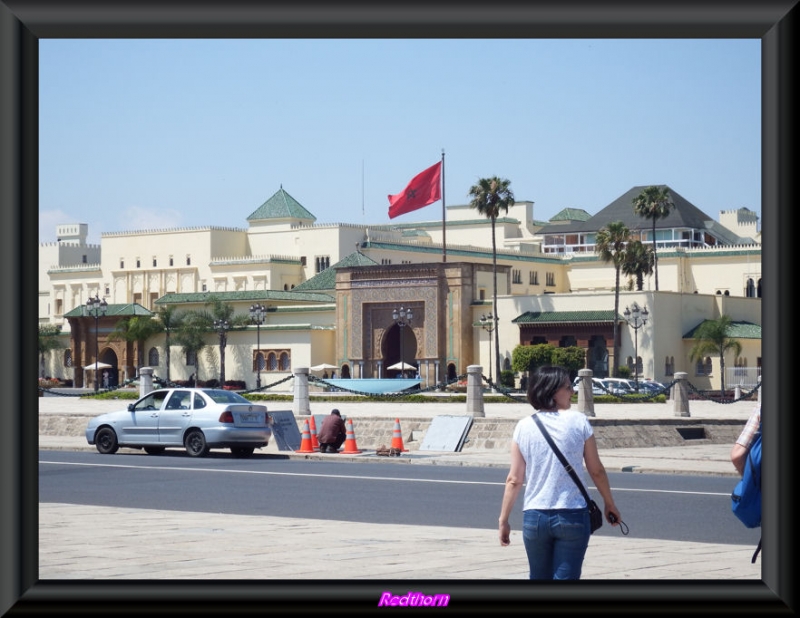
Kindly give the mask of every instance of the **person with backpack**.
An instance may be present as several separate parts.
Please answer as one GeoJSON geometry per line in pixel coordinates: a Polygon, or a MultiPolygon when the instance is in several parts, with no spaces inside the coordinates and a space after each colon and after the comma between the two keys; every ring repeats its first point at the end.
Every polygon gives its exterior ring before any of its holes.
{"type": "MultiPolygon", "coordinates": [[[[754,528],[761,527],[762,514],[761,509],[762,498],[761,491],[761,462],[762,442],[761,411],[759,403],[751,414],[745,426],[733,446],[730,455],[731,461],[741,476],[731,495],[731,511],[747,528],[754,528]]],[[[754,564],[762,548],[760,539],[750,562],[754,564]]]]}
{"type": "Polygon", "coordinates": [[[753,442],[760,430],[761,422],[761,404],[759,403],[754,409],[745,426],[733,445],[730,455],[730,459],[740,476],[744,474],[744,468],[748,453],[753,442]]]}

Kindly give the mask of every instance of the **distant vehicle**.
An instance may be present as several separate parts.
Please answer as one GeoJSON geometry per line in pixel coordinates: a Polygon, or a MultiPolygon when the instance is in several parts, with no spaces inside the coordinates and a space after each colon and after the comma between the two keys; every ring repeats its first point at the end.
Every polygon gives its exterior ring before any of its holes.
{"type": "Polygon", "coordinates": [[[272,418],[265,405],[252,402],[237,393],[222,389],[192,388],[171,388],[154,390],[122,410],[99,415],[90,420],[84,433],[89,445],[95,445],[100,454],[115,454],[120,447],[142,448],[147,454],[160,454],[170,447],[184,448],[191,457],[206,457],[212,449],[229,448],[236,457],[249,457],[256,449],[267,446],[272,435],[272,418]]]}
{"type": "MultiPolygon", "coordinates": [[[[597,378],[592,378],[592,389],[593,395],[602,395],[607,393],[602,387],[602,383],[601,379],[597,378]]],[[[579,385],[581,380],[581,376],[577,376],[573,382],[573,390],[576,394],[579,390],[579,385]]]]}
{"type": "Polygon", "coordinates": [[[633,381],[621,378],[605,378],[601,381],[609,393],[616,395],[625,395],[635,393],[635,387],[633,381]]]}
{"type": "Polygon", "coordinates": [[[664,384],[651,380],[639,380],[639,392],[649,394],[663,394],[666,396],[670,395],[664,384]]]}

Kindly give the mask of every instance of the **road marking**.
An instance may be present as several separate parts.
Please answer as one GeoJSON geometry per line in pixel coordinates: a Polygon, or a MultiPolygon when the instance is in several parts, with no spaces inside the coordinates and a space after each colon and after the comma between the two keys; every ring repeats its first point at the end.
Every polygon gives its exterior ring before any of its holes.
{"type": "MultiPolygon", "coordinates": [[[[496,486],[504,486],[505,482],[469,481],[436,479],[425,479],[398,477],[388,477],[333,474],[306,473],[266,471],[195,468],[154,466],[138,466],[118,464],[103,464],[72,462],[40,461],[41,464],[99,467],[149,470],[182,471],[194,471],[235,474],[248,474],[282,476],[332,478],[360,480],[395,481],[427,483],[496,486]]],[[[613,492],[632,492],[716,496],[730,496],[731,493],[704,492],[677,490],[622,488],[614,487],[613,492]]],[[[597,487],[588,486],[593,490],[597,487]]]]}

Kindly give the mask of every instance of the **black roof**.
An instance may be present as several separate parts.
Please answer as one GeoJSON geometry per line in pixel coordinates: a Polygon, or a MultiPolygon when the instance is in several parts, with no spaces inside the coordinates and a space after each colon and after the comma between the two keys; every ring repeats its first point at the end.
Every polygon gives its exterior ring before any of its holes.
{"type": "MultiPolygon", "coordinates": [[[[631,230],[652,230],[652,219],[647,219],[636,214],[633,208],[633,201],[648,185],[633,187],[586,221],[576,221],[545,226],[538,233],[543,234],[588,233],[595,232],[605,227],[610,223],[621,221],[631,230]]],[[[656,185],[668,190],[674,206],[667,217],[656,221],[656,229],[686,228],[707,230],[715,236],[734,245],[739,237],[722,226],[667,185],[656,185]]]]}

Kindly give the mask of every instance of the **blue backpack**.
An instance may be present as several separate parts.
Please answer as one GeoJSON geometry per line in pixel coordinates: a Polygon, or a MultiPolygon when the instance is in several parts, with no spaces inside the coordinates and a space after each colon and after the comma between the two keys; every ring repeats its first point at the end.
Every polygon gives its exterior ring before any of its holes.
{"type": "MultiPolygon", "coordinates": [[[[755,436],[748,453],[742,478],[736,485],[731,495],[731,506],[733,514],[748,528],[761,527],[761,465],[762,443],[761,425],[755,436]]],[[[751,562],[754,562],[761,548],[760,540],[751,562]]]]}

